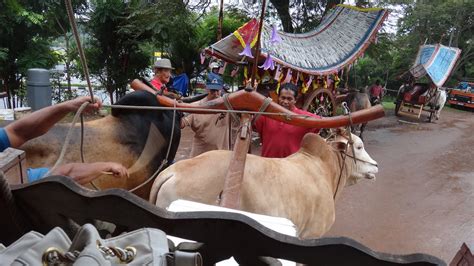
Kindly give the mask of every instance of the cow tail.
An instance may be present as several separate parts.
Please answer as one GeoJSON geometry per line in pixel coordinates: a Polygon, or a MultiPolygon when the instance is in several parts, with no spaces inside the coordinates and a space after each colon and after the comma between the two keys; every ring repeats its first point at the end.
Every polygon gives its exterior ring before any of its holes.
{"type": "Polygon", "coordinates": [[[149,202],[153,204],[154,205],[156,205],[157,197],[158,194],[162,186],[170,179],[175,175],[172,173],[162,177],[161,178],[160,174],[153,184],[150,194],[149,202]]]}

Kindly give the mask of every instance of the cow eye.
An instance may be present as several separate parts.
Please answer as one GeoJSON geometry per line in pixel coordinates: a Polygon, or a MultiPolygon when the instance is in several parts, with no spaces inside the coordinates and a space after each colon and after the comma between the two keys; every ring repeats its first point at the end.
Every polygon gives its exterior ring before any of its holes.
{"type": "Polygon", "coordinates": [[[360,150],[364,147],[361,146],[358,146],[357,149],[360,150]]]}

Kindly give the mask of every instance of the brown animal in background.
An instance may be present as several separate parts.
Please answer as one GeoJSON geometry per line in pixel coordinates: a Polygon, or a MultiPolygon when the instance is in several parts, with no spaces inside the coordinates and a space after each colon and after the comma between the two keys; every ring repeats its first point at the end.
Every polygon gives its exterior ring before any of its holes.
{"type": "MultiPolygon", "coordinates": [[[[347,95],[345,100],[351,112],[367,109],[371,107],[372,107],[369,97],[367,93],[363,91],[360,92],[356,91],[352,91],[347,95]]],[[[367,125],[367,121],[366,123],[361,123],[358,127],[359,132],[360,130],[359,136],[363,141],[363,133],[367,125]]],[[[355,127],[352,127],[352,131],[354,132],[355,127]]]]}

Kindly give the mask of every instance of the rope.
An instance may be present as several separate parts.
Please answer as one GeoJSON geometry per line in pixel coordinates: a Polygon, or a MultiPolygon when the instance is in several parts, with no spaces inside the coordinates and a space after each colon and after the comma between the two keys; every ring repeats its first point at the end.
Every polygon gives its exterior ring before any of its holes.
{"type": "MultiPolygon", "coordinates": [[[[270,104],[272,101],[273,100],[269,97],[266,97],[262,105],[259,109],[258,112],[264,112],[270,104]]],[[[253,119],[252,124],[261,116],[261,114],[257,114],[253,119]]]]}
{"type": "MultiPolygon", "coordinates": [[[[133,192],[141,188],[147,184],[152,180],[156,178],[156,177],[164,166],[168,163],[168,159],[172,144],[173,140],[175,126],[176,122],[175,123],[176,115],[176,108],[175,108],[173,112],[172,128],[171,131],[169,143],[166,155],[161,164],[155,172],[146,180],[141,184],[132,189],[129,190],[129,192],[133,192]]],[[[175,100],[174,103],[174,107],[176,107],[176,102],[175,100]]]]}
{"type": "Polygon", "coordinates": [[[342,176],[343,171],[345,167],[345,162],[347,155],[347,151],[348,145],[346,145],[344,153],[341,155],[342,159],[342,163],[340,173],[338,179],[338,180],[335,191],[333,197],[333,199],[335,199],[339,188],[340,183],[342,176]]]}
{"type": "Polygon", "coordinates": [[[361,159],[354,156],[352,156],[348,154],[346,154],[346,156],[352,158],[357,161],[363,162],[374,166],[376,166],[378,165],[371,162],[364,160],[361,159]]]}
{"type": "Polygon", "coordinates": [[[70,24],[71,24],[72,31],[75,38],[80,58],[82,66],[83,66],[84,75],[86,79],[89,91],[91,98],[91,102],[94,103],[95,101],[93,95],[92,87],[91,84],[89,76],[89,70],[88,70],[86,58],[83,50],[82,47],[77,28],[72,7],[71,0],[65,0],[65,3],[68,16],[70,24]]]}
{"type": "MultiPolygon", "coordinates": [[[[84,144],[84,120],[82,112],[80,115],[81,128],[80,143],[80,150],[81,162],[84,163],[85,163],[84,152],[83,148],[84,144]]],[[[91,179],[90,183],[92,187],[96,190],[99,190],[99,188],[94,184],[92,180],[91,179]]]]}
{"type": "Polygon", "coordinates": [[[185,111],[183,112],[190,111],[200,111],[212,113],[228,113],[251,114],[272,115],[279,116],[283,116],[288,118],[293,117],[298,117],[310,119],[314,119],[314,117],[309,115],[301,114],[278,113],[272,112],[249,111],[241,110],[236,110],[216,109],[196,108],[184,107],[180,107],[146,106],[140,106],[118,105],[101,105],[104,107],[119,109],[132,109],[155,110],[170,110],[185,111]]]}
{"type": "MultiPolygon", "coordinates": [[[[229,96],[229,94],[224,94],[223,97],[225,107],[226,105],[227,110],[232,111],[234,110],[228,98],[229,96]]],[[[231,116],[233,117],[234,121],[239,121],[239,117],[233,112],[230,112],[231,116]]]]}
{"type": "MultiPolygon", "coordinates": [[[[343,102],[342,105],[344,109],[345,114],[348,115],[349,120],[349,124],[347,127],[349,132],[349,136],[348,140],[351,145],[352,150],[353,154],[355,154],[355,150],[353,145],[352,134],[353,123],[350,109],[348,107],[346,102],[343,102]]],[[[354,157],[354,162],[357,163],[357,162],[354,157]]]]}
{"type": "Polygon", "coordinates": [[[54,165],[44,176],[49,176],[62,162],[64,158],[65,153],[69,144],[73,128],[84,109],[86,108],[89,103],[90,102],[84,102],[80,107],[76,113],[69,129],[62,147],[61,152],[55,164],[54,165]]]}
{"type": "Polygon", "coordinates": [[[84,155],[83,151],[84,137],[84,119],[82,113],[80,116],[81,129],[80,144],[80,150],[81,162],[84,163],[85,163],[84,155]]]}
{"type": "MultiPolygon", "coordinates": [[[[348,107],[346,102],[343,102],[342,105],[345,114],[349,116],[350,125],[348,126],[349,134],[348,145],[346,145],[345,149],[342,156],[342,163],[341,168],[336,187],[333,197],[334,200],[336,196],[339,188],[339,187],[343,171],[345,167],[345,161],[348,156],[347,151],[347,149],[350,145],[352,149],[353,154],[355,155],[354,145],[353,144],[352,137],[351,128],[353,125],[351,115],[351,113],[348,107]]],[[[357,163],[355,156],[354,157],[354,162],[357,163]]]]}
{"type": "MultiPolygon", "coordinates": [[[[72,30],[77,46],[78,51],[83,69],[92,103],[96,103],[95,102],[89,75],[89,71],[86,58],[82,47],[77,28],[76,22],[74,18],[74,15],[72,7],[71,0],[65,0],[65,3],[69,21],[71,26],[72,30]]],[[[81,160],[83,164],[85,162],[83,150],[84,123],[82,113],[82,109],[80,113],[79,111],[75,114],[79,113],[81,118],[81,137],[80,150],[81,160]]],[[[48,171],[47,175],[51,173],[54,168],[58,167],[59,158],[54,167],[49,171],[48,171]]],[[[99,190],[91,180],[91,185],[97,190],[99,190]]],[[[63,150],[67,147],[66,142],[63,146],[63,150]]],[[[70,129],[75,125],[75,119],[70,129]]],[[[62,161],[61,155],[60,157],[61,161],[62,161]]],[[[69,140],[66,138],[67,142],[69,140]]]]}

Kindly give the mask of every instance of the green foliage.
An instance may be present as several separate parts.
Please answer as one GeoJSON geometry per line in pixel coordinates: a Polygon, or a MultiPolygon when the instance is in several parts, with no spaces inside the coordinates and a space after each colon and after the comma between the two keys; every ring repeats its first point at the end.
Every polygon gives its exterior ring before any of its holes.
{"type": "Polygon", "coordinates": [[[32,0],[28,1],[6,0],[4,5],[0,9],[0,77],[4,82],[4,89],[8,89],[11,95],[17,94],[21,84],[21,80],[27,69],[31,66],[50,66],[54,60],[50,53],[47,42],[43,41],[45,37],[45,32],[42,26],[44,19],[42,5],[32,0]],[[42,53],[35,56],[34,52],[42,53]]]}
{"type": "MultiPolygon", "coordinates": [[[[91,1],[92,10],[86,28],[91,37],[86,45],[86,56],[88,60],[88,66],[91,74],[96,76],[104,88],[108,91],[111,96],[115,91],[118,97],[123,95],[129,80],[140,75],[149,64],[148,59],[149,55],[145,54],[139,47],[139,43],[149,40],[151,35],[147,35],[146,24],[140,24],[129,17],[138,12],[145,7],[136,1],[129,3],[125,3],[119,0],[105,1],[91,1]]],[[[141,22],[146,23],[146,20],[142,19],[141,22]]]]}
{"type": "Polygon", "coordinates": [[[8,49],[6,48],[0,48],[0,64],[4,64],[4,63],[7,59],[8,53],[8,49]]]}
{"type": "MultiPolygon", "coordinates": [[[[210,12],[204,16],[201,22],[198,26],[196,30],[196,34],[198,41],[198,46],[203,48],[217,42],[218,15],[218,8],[212,8],[210,12]]],[[[237,9],[231,9],[224,12],[224,16],[222,28],[222,36],[223,38],[232,33],[245,23],[252,19],[246,15],[242,12],[237,9]]]]}
{"type": "Polygon", "coordinates": [[[388,89],[397,89],[402,83],[400,76],[408,71],[415,60],[419,48],[423,43],[431,44],[440,43],[453,46],[462,49],[461,56],[449,81],[444,85],[453,86],[465,77],[474,77],[474,68],[473,64],[474,54],[474,3],[470,1],[459,1],[453,0],[443,1],[438,0],[434,1],[407,1],[398,6],[403,8],[403,15],[399,21],[397,34],[387,34],[382,31],[378,35],[378,43],[370,46],[364,58],[360,59],[349,75],[349,85],[354,88],[356,80],[360,87],[372,84],[377,77],[383,84],[386,80],[388,89]]]}
{"type": "MultiPolygon", "coordinates": [[[[398,43],[411,47],[413,50],[417,50],[418,46],[424,43],[440,43],[460,48],[462,51],[460,59],[456,67],[451,79],[447,84],[452,86],[464,77],[474,77],[474,72],[472,72],[472,62],[474,58],[474,1],[468,1],[446,0],[448,1],[434,0],[436,1],[417,1],[404,7],[406,14],[400,21],[400,26],[398,43]]],[[[416,52],[411,52],[412,58],[416,57],[416,52]]]]}

